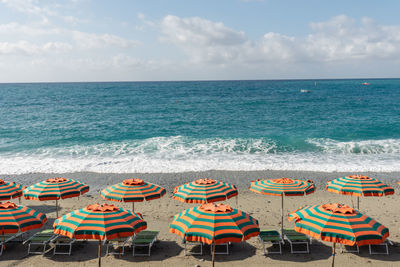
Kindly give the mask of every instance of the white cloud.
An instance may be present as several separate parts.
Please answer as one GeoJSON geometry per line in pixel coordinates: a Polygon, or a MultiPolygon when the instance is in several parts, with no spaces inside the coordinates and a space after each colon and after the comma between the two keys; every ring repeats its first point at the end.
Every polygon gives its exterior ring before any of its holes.
{"type": "Polygon", "coordinates": [[[307,36],[301,37],[288,36],[272,32],[267,33],[259,40],[252,41],[247,39],[244,33],[229,28],[222,24],[199,18],[181,18],[169,15],[165,17],[161,24],[163,36],[162,40],[168,41],[183,49],[189,56],[192,61],[199,63],[232,64],[252,64],[256,63],[263,64],[268,64],[272,62],[276,64],[285,64],[289,62],[317,62],[321,63],[339,61],[345,62],[376,58],[381,59],[400,58],[400,26],[382,26],[367,18],[362,19],[360,25],[353,19],[344,15],[337,16],[326,22],[311,23],[310,27],[313,32],[307,36]]]}
{"type": "Polygon", "coordinates": [[[129,48],[137,46],[140,43],[137,41],[126,39],[115,35],[109,34],[100,34],[88,33],[77,31],[72,31],[72,39],[76,42],[77,46],[84,49],[103,48],[113,46],[124,48],[129,48]]]}

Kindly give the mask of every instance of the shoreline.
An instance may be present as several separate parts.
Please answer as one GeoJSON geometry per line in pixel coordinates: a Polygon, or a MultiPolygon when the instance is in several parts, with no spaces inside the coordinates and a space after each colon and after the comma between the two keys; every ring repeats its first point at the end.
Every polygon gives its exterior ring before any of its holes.
{"type": "MultiPolygon", "coordinates": [[[[340,177],[346,176],[354,173],[350,172],[296,171],[277,171],[273,170],[253,171],[231,171],[209,170],[211,171],[191,172],[163,173],[107,173],[85,172],[57,173],[36,173],[12,175],[13,174],[0,174],[0,178],[9,181],[13,181],[28,186],[48,178],[61,177],[76,179],[86,183],[91,187],[91,191],[99,191],[105,187],[119,182],[128,178],[140,178],[152,183],[154,183],[164,187],[168,190],[173,190],[175,186],[192,181],[197,178],[209,178],[216,179],[236,185],[240,189],[247,188],[252,180],[259,179],[269,179],[285,177],[290,178],[294,178],[306,180],[313,180],[317,187],[324,187],[327,181],[340,177]]],[[[395,186],[396,182],[400,180],[400,172],[354,172],[356,173],[376,178],[383,181],[393,187],[395,186]]]]}

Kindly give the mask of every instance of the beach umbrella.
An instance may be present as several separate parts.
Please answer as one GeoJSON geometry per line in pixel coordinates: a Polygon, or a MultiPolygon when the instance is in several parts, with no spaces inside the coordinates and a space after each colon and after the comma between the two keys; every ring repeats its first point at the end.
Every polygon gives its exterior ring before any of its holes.
{"type": "Polygon", "coordinates": [[[12,234],[20,232],[24,232],[29,230],[36,229],[42,227],[47,220],[45,215],[25,206],[15,204],[15,203],[6,201],[8,202],[0,202],[0,232],[2,235],[7,234],[12,234]]]}
{"type": "Polygon", "coordinates": [[[101,241],[124,237],[129,237],[147,228],[147,224],[140,213],[135,213],[129,210],[119,208],[113,205],[103,204],[94,204],[81,209],[73,211],[55,220],[53,225],[55,234],[59,234],[70,238],[81,239],[92,239],[99,240],[98,249],[98,263],[101,267],[101,241]]]}
{"type": "Polygon", "coordinates": [[[25,199],[44,201],[51,200],[56,200],[56,216],[58,219],[58,200],[63,199],[75,197],[79,196],[89,191],[89,186],[79,181],[73,179],[61,178],[51,178],[46,180],[30,186],[23,190],[23,195],[25,199]]]}
{"type": "Polygon", "coordinates": [[[21,185],[14,182],[7,182],[1,179],[0,180],[0,200],[9,200],[13,198],[21,197],[22,196],[22,192],[25,187],[21,185]]]}
{"type": "Polygon", "coordinates": [[[357,196],[357,209],[359,209],[359,196],[377,196],[390,195],[394,194],[394,189],[382,182],[374,178],[371,178],[367,176],[357,175],[351,175],[349,176],[343,177],[332,180],[327,183],[326,187],[327,191],[345,195],[357,196]]]}
{"type": "Polygon", "coordinates": [[[140,179],[127,179],[120,183],[116,184],[106,188],[101,191],[101,195],[104,199],[113,201],[124,202],[132,202],[132,209],[134,212],[134,202],[142,202],[145,200],[147,201],[160,198],[166,194],[166,190],[162,187],[155,184],[149,183],[144,181],[140,179]]]}
{"type": "Polygon", "coordinates": [[[215,249],[215,245],[230,242],[240,242],[259,235],[259,226],[258,221],[242,211],[220,203],[209,203],[188,209],[176,215],[175,216],[173,221],[170,225],[170,232],[179,235],[187,241],[194,242],[200,242],[213,245],[212,265],[214,266],[215,249]]]}
{"type": "Polygon", "coordinates": [[[281,196],[281,232],[283,235],[284,211],[284,196],[302,196],[310,194],[315,191],[315,187],[314,183],[310,180],[306,181],[302,180],[286,178],[280,178],[276,179],[269,179],[263,180],[257,179],[256,181],[252,181],[249,189],[252,191],[260,194],[277,196],[281,196]]]}
{"type": "Polygon", "coordinates": [[[191,203],[209,203],[213,202],[222,201],[238,195],[237,189],[234,185],[220,181],[206,178],[207,179],[198,179],[192,182],[181,185],[182,186],[175,187],[174,191],[173,198],[182,202],[191,203]]]}
{"type": "Polygon", "coordinates": [[[389,230],[385,227],[371,218],[346,205],[335,203],[334,204],[314,205],[301,208],[289,214],[289,220],[295,220],[295,231],[308,235],[321,240],[333,243],[332,248],[333,255],[332,266],[334,266],[335,248],[337,243],[353,246],[355,245],[359,246],[371,244],[381,244],[389,235],[389,230]]]}

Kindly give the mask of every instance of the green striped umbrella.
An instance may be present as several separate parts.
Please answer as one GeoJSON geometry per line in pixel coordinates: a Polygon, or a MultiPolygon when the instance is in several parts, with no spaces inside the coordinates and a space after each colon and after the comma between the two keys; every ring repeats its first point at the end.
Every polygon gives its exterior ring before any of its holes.
{"type": "MultiPolygon", "coordinates": [[[[213,244],[215,250],[215,244],[218,244],[230,242],[240,242],[259,235],[259,226],[258,221],[242,211],[220,203],[210,203],[206,204],[202,204],[201,206],[188,209],[176,215],[175,216],[173,221],[170,225],[170,232],[178,235],[188,241],[202,242],[208,244],[213,244]]],[[[214,257],[215,251],[213,251],[212,263],[214,266],[214,257]]]]}
{"type": "Polygon", "coordinates": [[[0,200],[9,200],[13,198],[21,197],[22,196],[22,192],[25,187],[21,185],[14,182],[7,182],[1,179],[0,180],[0,200]]]}
{"type": "Polygon", "coordinates": [[[132,209],[134,212],[134,202],[142,202],[145,200],[147,201],[160,198],[165,195],[166,191],[163,187],[150,183],[144,181],[140,179],[125,179],[122,183],[116,184],[106,188],[101,191],[101,195],[104,199],[113,201],[124,202],[132,202],[132,209]]]}
{"type": "Polygon", "coordinates": [[[195,181],[179,186],[174,189],[174,193],[173,198],[180,201],[188,203],[209,203],[213,202],[222,201],[238,195],[237,187],[231,184],[216,180],[209,179],[199,179],[195,181]]]}
{"type": "Polygon", "coordinates": [[[29,230],[36,229],[42,227],[47,220],[45,215],[25,206],[17,205],[11,202],[0,202],[0,231],[2,235],[7,234],[12,234],[20,232],[18,231],[24,232],[29,230]]]}
{"type": "Polygon", "coordinates": [[[99,267],[101,264],[101,240],[109,240],[121,237],[126,237],[131,236],[147,228],[147,224],[140,213],[135,213],[131,211],[117,207],[113,205],[103,204],[102,205],[94,204],[67,214],[55,220],[53,225],[54,229],[54,233],[77,239],[94,239],[99,240],[99,267]]]}
{"type": "Polygon", "coordinates": [[[333,257],[332,266],[334,266],[335,247],[336,243],[340,243],[351,246],[356,245],[361,246],[371,244],[381,244],[389,235],[389,230],[385,227],[371,218],[348,206],[336,203],[332,204],[318,205],[307,206],[299,209],[289,214],[289,220],[295,220],[295,230],[298,232],[303,233],[324,241],[333,242],[333,257]]]}
{"type": "Polygon", "coordinates": [[[284,178],[277,179],[273,179],[261,180],[252,181],[249,190],[261,194],[268,195],[281,196],[281,232],[283,235],[284,213],[284,196],[302,196],[310,194],[315,191],[315,187],[314,183],[310,180],[306,181],[296,179],[284,178]]]}
{"type": "Polygon", "coordinates": [[[73,179],[61,178],[51,178],[33,185],[23,190],[23,195],[25,199],[45,201],[48,200],[56,200],[56,216],[58,219],[58,200],[63,199],[75,197],[79,196],[89,191],[89,186],[79,181],[73,179]]]}
{"type": "Polygon", "coordinates": [[[338,178],[328,182],[326,186],[327,191],[345,195],[357,196],[357,209],[359,209],[359,196],[373,196],[394,195],[394,189],[382,182],[374,178],[371,178],[367,176],[357,175],[350,175],[350,176],[338,178]]]}

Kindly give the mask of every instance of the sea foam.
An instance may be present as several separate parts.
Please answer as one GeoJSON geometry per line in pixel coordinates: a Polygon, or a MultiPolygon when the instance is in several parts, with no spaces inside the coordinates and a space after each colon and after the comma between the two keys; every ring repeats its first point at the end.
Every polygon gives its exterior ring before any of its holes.
{"type": "Polygon", "coordinates": [[[355,142],[342,142],[329,139],[309,139],[305,141],[311,145],[310,151],[300,151],[293,148],[283,148],[270,139],[214,138],[198,139],[180,136],[158,137],[141,140],[85,145],[77,145],[61,147],[51,147],[12,153],[0,153],[0,174],[16,174],[41,172],[48,173],[79,172],[84,171],[106,173],[150,173],[159,172],[163,173],[214,170],[291,170],[314,171],[379,171],[383,172],[400,171],[400,140],[395,139],[381,140],[367,140],[355,142]]]}

